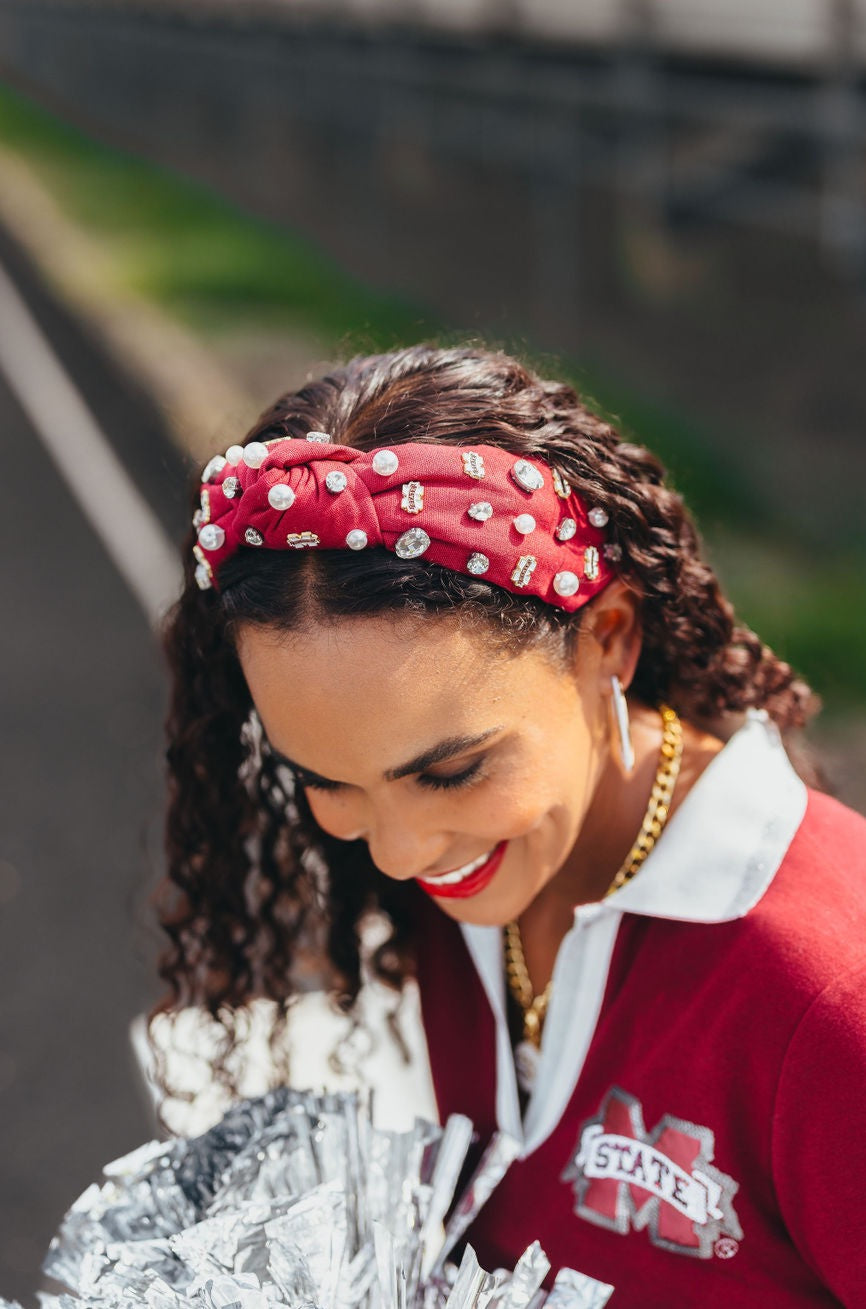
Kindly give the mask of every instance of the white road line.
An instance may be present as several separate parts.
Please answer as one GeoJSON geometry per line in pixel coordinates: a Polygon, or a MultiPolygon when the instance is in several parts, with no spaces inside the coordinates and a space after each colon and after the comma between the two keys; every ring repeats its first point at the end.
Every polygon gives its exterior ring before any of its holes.
{"type": "Polygon", "coordinates": [[[61,364],[7,273],[0,267],[0,368],[47,450],[124,580],[137,599],[152,626],[156,626],[179,593],[181,584],[181,567],[178,555],[149,506],[130,479],[92,413],[61,364]]]}

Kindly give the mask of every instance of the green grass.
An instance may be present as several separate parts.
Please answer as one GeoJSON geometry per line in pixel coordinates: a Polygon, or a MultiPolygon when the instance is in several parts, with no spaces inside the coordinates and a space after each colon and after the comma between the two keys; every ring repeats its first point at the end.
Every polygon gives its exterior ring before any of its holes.
{"type": "Polygon", "coordinates": [[[240,210],[205,186],[95,141],[4,86],[0,88],[0,143],[23,156],[72,220],[86,230],[111,253],[114,272],[122,286],[161,305],[205,337],[247,325],[303,329],[327,341],[359,343],[366,349],[383,349],[430,335],[442,326],[399,297],[378,293],[348,275],[308,240],[240,210]]]}
{"type": "Polygon", "coordinates": [[[708,540],[710,557],[741,618],[794,667],[803,673],[822,697],[829,712],[842,713],[848,705],[866,705],[866,607],[864,603],[864,559],[856,553],[842,554],[830,559],[778,539],[772,541],[724,526],[719,526],[708,540]]]}
{"type": "MultiPolygon", "coordinates": [[[[22,156],[69,216],[109,252],[118,283],[156,303],[207,340],[238,328],[299,331],[321,339],[335,354],[387,348],[424,339],[459,340],[459,336],[418,306],[378,291],[350,276],[312,243],[293,232],[245,213],[205,186],[96,141],[0,85],[0,144],[22,156]]],[[[818,687],[830,710],[866,704],[866,627],[863,598],[866,551],[834,555],[791,537],[786,525],[774,519],[757,486],[744,485],[718,453],[725,445],[709,427],[655,402],[588,362],[537,356],[531,359],[545,372],[571,379],[595,408],[614,416],[625,433],[659,453],[694,512],[741,616],[818,687]]],[[[527,358],[526,342],[506,342],[527,358]]]]}

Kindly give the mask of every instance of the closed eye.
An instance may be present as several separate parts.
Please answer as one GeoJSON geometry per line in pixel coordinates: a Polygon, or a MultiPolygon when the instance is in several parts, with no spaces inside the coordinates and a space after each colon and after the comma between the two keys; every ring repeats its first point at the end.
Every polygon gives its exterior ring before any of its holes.
{"type": "MultiPolygon", "coordinates": [[[[417,779],[418,784],[429,789],[456,789],[468,785],[476,778],[481,779],[481,770],[484,759],[479,759],[457,774],[448,775],[418,774],[417,779]]],[[[300,786],[324,791],[335,791],[341,789],[345,784],[307,773],[295,767],[294,771],[297,782],[300,786]]]]}
{"type": "Polygon", "coordinates": [[[479,759],[462,771],[456,774],[443,776],[430,774],[418,774],[418,784],[431,789],[448,789],[466,786],[474,779],[482,780],[483,774],[481,770],[483,760],[479,759]]]}
{"type": "Polygon", "coordinates": [[[292,769],[297,784],[305,788],[311,788],[321,790],[333,791],[341,789],[342,783],[319,777],[318,775],[309,774],[294,766],[292,769]]]}

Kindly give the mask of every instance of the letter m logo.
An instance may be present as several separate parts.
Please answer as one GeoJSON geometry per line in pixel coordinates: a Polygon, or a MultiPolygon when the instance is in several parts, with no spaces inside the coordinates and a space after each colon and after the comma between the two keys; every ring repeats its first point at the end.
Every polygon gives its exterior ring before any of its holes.
{"type": "Polygon", "coordinates": [[[599,1115],[583,1124],[576,1152],[561,1176],[563,1181],[573,1183],[576,1215],[621,1234],[646,1228],[651,1241],[664,1249],[700,1258],[712,1258],[718,1238],[728,1238],[728,1243],[741,1240],[743,1234],[732,1203],[739,1184],[713,1166],[714,1136],[711,1130],[665,1114],[651,1134],[646,1132],[640,1100],[615,1086],[606,1094],[599,1115]]]}

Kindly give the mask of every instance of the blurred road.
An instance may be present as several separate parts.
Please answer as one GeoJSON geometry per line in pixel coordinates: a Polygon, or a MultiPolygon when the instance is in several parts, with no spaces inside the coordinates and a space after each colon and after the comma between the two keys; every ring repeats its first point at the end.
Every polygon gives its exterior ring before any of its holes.
{"type": "MultiPolygon", "coordinates": [[[[0,953],[0,1296],[29,1298],[38,1284],[40,1262],[60,1215],[107,1161],[151,1136],[155,1130],[129,1048],[127,1025],[152,999],[154,943],[146,938],[145,906],[160,860],[161,745],[164,687],[158,647],[149,625],[0,373],[0,445],[3,469],[0,571],[4,613],[0,643],[0,953]]],[[[182,465],[148,403],[42,291],[19,253],[0,232],[0,264],[23,293],[41,328],[173,539],[177,539],[184,519],[182,465]]]]}

